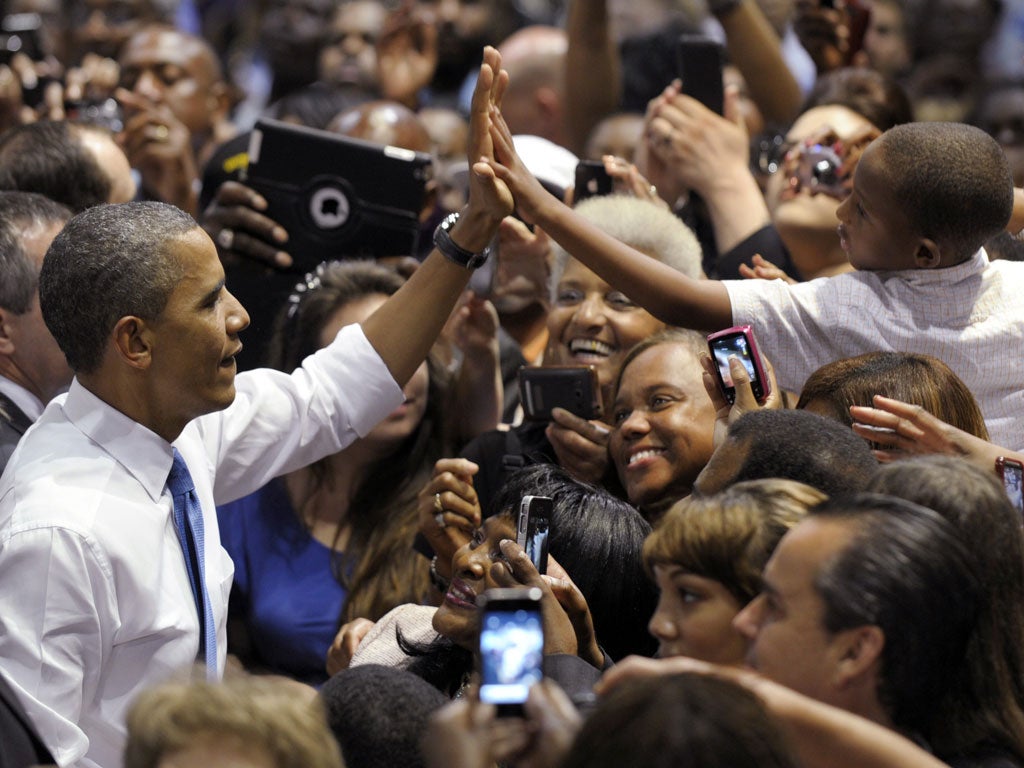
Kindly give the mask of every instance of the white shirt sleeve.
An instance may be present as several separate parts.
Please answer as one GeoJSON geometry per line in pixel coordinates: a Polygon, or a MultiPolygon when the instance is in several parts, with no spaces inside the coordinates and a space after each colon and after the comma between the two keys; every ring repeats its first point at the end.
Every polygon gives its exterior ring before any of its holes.
{"type": "Polygon", "coordinates": [[[255,491],[272,478],[307,465],[324,456],[337,452],[366,434],[403,401],[403,392],[357,324],[343,328],[332,343],[305,360],[300,368],[289,375],[265,369],[240,374],[236,380],[236,400],[227,410],[198,419],[197,424],[214,466],[216,503],[221,504],[255,491]]]}
{"type": "Polygon", "coordinates": [[[83,757],[90,743],[80,726],[84,702],[94,698],[113,635],[120,623],[109,567],[87,537],[65,529],[46,527],[12,531],[0,544],[5,569],[18,574],[19,588],[0,593],[0,656],[10,682],[44,742],[60,765],[66,765],[83,757]]]}

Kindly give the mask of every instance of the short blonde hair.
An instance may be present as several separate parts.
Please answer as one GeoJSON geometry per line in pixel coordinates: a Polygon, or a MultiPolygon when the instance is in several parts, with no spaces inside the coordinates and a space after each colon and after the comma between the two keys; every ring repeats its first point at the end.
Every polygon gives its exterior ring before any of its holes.
{"type": "MultiPolygon", "coordinates": [[[[690,228],[669,211],[654,202],[630,196],[618,194],[586,198],[573,209],[583,218],[610,236],[670,267],[692,278],[702,278],[702,250],[699,242],[690,228]]],[[[552,267],[550,281],[551,300],[554,304],[558,283],[571,255],[557,243],[552,242],[552,267]]]]}
{"type": "Polygon", "coordinates": [[[713,496],[686,498],[673,505],[644,542],[643,557],[645,567],[650,574],[654,565],[677,565],[692,573],[720,582],[744,606],[760,592],[763,569],[782,536],[802,519],[810,508],[826,500],[826,494],[799,482],[781,479],[762,479],[738,483],[713,496]]]}
{"type": "Polygon", "coordinates": [[[312,694],[305,696],[295,683],[271,677],[243,676],[217,683],[201,681],[171,682],[144,691],[130,708],[127,719],[128,735],[124,758],[124,768],[156,768],[165,757],[208,741],[233,743],[267,757],[276,768],[345,768],[339,747],[328,727],[322,705],[312,694]]]}

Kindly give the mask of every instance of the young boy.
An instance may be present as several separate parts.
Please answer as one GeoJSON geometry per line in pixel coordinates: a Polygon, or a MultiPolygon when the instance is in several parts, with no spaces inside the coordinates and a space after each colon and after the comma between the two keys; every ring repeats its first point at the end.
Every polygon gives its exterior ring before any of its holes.
{"type": "Polygon", "coordinates": [[[781,281],[702,281],[688,278],[604,235],[546,192],[532,178],[516,156],[505,123],[498,117],[492,124],[497,176],[510,185],[522,216],[540,226],[574,256],[662,320],[683,327],[717,330],[731,325],[754,324],[761,347],[773,363],[780,386],[798,392],[809,374],[824,363],[874,350],[914,351],[940,357],[966,382],[979,401],[994,443],[1019,449],[1024,446],[1024,366],[1020,361],[1024,338],[1024,264],[989,260],[981,245],[1007,225],[1013,204],[1013,185],[1007,161],[996,142],[977,128],[953,123],[917,123],[893,127],[867,148],[855,172],[852,195],[837,210],[840,237],[855,272],[790,286],[781,281]]]}

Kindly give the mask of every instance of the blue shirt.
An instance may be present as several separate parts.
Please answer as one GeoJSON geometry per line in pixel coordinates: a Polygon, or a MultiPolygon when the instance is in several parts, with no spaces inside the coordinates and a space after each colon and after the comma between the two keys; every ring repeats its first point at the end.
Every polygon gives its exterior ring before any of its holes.
{"type": "Polygon", "coordinates": [[[326,653],[336,634],[346,591],[333,575],[331,550],[312,536],[302,525],[289,500],[282,480],[276,479],[250,495],[218,507],[217,511],[223,545],[235,563],[235,579],[231,597],[231,614],[242,616],[259,662],[267,670],[317,686],[326,681],[326,653]]]}

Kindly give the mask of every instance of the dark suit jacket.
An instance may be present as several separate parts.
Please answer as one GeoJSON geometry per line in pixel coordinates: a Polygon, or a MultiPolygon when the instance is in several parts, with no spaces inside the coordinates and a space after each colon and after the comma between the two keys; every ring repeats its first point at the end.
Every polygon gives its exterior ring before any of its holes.
{"type": "Polygon", "coordinates": [[[0,392],[0,472],[1,474],[6,464],[25,431],[31,426],[32,421],[8,398],[0,392]]]}
{"type": "Polygon", "coordinates": [[[14,693],[9,687],[2,675],[0,675],[0,768],[25,768],[32,765],[45,765],[54,763],[53,758],[36,733],[34,728],[28,719],[14,693]]]}

